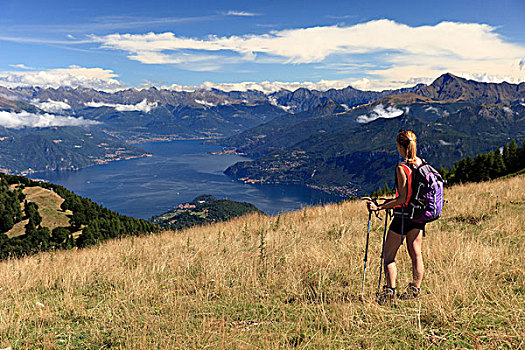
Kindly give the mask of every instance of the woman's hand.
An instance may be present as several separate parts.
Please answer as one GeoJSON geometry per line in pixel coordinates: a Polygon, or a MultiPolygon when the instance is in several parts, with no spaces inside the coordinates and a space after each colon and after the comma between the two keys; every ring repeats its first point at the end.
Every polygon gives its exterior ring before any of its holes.
{"type": "Polygon", "coordinates": [[[374,203],[371,201],[369,201],[367,202],[368,210],[373,211],[378,211],[380,210],[378,206],[374,203]]]}

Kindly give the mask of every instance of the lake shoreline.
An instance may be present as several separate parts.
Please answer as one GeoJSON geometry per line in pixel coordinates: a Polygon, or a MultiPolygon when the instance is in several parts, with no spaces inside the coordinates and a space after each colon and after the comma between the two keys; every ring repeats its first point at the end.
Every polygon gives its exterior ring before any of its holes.
{"type": "Polygon", "coordinates": [[[318,190],[299,185],[276,184],[272,185],[245,184],[230,176],[224,174],[224,169],[236,162],[250,160],[248,157],[230,154],[221,154],[222,147],[209,143],[202,143],[202,140],[161,141],[144,143],[139,146],[153,156],[123,161],[116,161],[77,170],[64,172],[40,172],[29,176],[61,185],[80,195],[88,197],[96,202],[122,214],[145,219],[161,214],[181,203],[187,202],[201,194],[211,194],[218,198],[251,203],[267,214],[272,215],[287,211],[298,210],[305,206],[341,201],[341,197],[331,196],[318,190]]]}

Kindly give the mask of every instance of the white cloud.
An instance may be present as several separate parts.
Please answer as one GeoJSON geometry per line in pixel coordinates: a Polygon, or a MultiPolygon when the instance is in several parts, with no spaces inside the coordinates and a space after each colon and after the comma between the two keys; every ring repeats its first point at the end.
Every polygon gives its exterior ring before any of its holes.
{"type": "Polygon", "coordinates": [[[26,127],[39,128],[58,126],[82,126],[98,124],[100,122],[85,119],[81,117],[78,118],[66,116],[59,116],[47,113],[43,114],[36,114],[23,111],[18,113],[14,112],[0,111],[0,126],[7,128],[18,129],[26,127]]]}
{"type": "Polygon", "coordinates": [[[21,64],[13,64],[9,66],[12,66],[10,67],[16,68],[28,70],[32,70],[36,68],[25,66],[27,65],[21,64]]]}
{"type": "Polygon", "coordinates": [[[454,143],[447,142],[441,139],[439,141],[440,145],[445,146],[455,145],[454,144],[454,143]]]}
{"type": "Polygon", "coordinates": [[[363,78],[361,79],[360,79],[351,83],[351,86],[357,89],[365,91],[369,90],[373,90],[375,85],[374,82],[367,78],[363,78]]]}
{"type": "Polygon", "coordinates": [[[194,101],[199,104],[209,107],[214,107],[217,105],[211,102],[208,102],[204,100],[195,99],[194,101]]]}
{"type": "Polygon", "coordinates": [[[287,112],[293,107],[291,106],[287,106],[279,105],[276,99],[272,97],[270,97],[269,100],[269,102],[273,105],[282,109],[286,112],[287,112]]]}
{"type": "Polygon", "coordinates": [[[400,116],[404,113],[408,113],[408,109],[403,110],[399,109],[394,106],[389,106],[384,108],[383,104],[379,104],[367,115],[361,115],[356,118],[356,121],[360,123],[368,123],[377,119],[382,118],[395,118],[400,116]]]}
{"type": "Polygon", "coordinates": [[[29,86],[37,86],[45,88],[71,87],[74,88],[82,86],[98,90],[111,91],[119,90],[123,88],[122,84],[114,78],[118,76],[111,70],[100,68],[88,68],[76,66],[71,66],[67,68],[60,68],[43,71],[31,71],[27,72],[13,71],[8,71],[0,72],[0,85],[11,88],[29,86]]]}
{"type": "Polygon", "coordinates": [[[450,113],[445,110],[441,110],[437,108],[432,106],[429,106],[425,108],[426,113],[427,112],[432,112],[441,117],[448,116],[449,114],[450,113]]]}
{"type": "Polygon", "coordinates": [[[383,88],[395,88],[412,79],[428,80],[448,71],[458,75],[464,74],[498,76],[513,82],[525,81],[522,60],[525,55],[525,46],[507,42],[496,32],[496,28],[485,24],[450,22],[414,27],[384,19],[348,26],[323,26],[273,31],[266,34],[219,37],[212,35],[202,39],[177,36],[172,32],[139,34],[112,34],[104,36],[92,36],[93,40],[100,43],[101,47],[128,52],[129,58],[145,63],[168,62],[178,64],[188,63],[187,59],[194,60],[195,56],[208,55],[212,52],[221,58],[212,60],[215,67],[233,55],[237,55],[237,59],[259,63],[265,60],[278,58],[281,63],[292,63],[296,64],[322,62],[328,57],[334,55],[346,55],[350,63],[353,54],[370,54],[369,62],[379,62],[376,69],[370,69],[365,73],[377,76],[378,82],[371,81],[373,87],[379,85],[383,88]],[[183,57],[186,52],[193,52],[188,58],[183,57]]]}
{"type": "Polygon", "coordinates": [[[122,104],[116,104],[101,102],[95,102],[93,101],[83,104],[88,107],[98,108],[103,107],[109,107],[114,108],[118,111],[138,111],[148,113],[154,108],[158,107],[158,102],[154,102],[150,103],[145,99],[140,102],[136,104],[132,105],[122,104]]]}
{"type": "MultiPolygon", "coordinates": [[[[119,76],[111,70],[99,68],[85,68],[72,66],[67,68],[43,71],[23,72],[16,71],[6,72],[0,72],[0,86],[5,86],[11,88],[23,86],[37,86],[45,88],[72,87],[85,87],[103,91],[113,92],[127,88],[115,78],[119,76]]],[[[161,86],[161,88],[177,91],[193,91],[201,89],[209,90],[214,89],[225,91],[240,91],[257,90],[266,93],[270,93],[282,90],[294,91],[300,88],[306,88],[314,90],[325,91],[329,89],[341,89],[350,85],[356,88],[364,90],[379,88],[382,86],[366,78],[356,80],[349,79],[337,80],[321,80],[317,82],[304,81],[298,82],[265,81],[259,82],[217,83],[207,81],[197,85],[188,85],[174,84],[167,86],[161,86]]],[[[195,62],[202,61],[204,57],[195,57],[195,62]]],[[[200,69],[206,71],[207,69],[203,65],[200,69]]],[[[212,59],[210,55],[204,59],[212,59]]],[[[148,85],[143,88],[148,88],[153,85],[148,85]]],[[[219,55],[214,57],[219,60],[219,55]]],[[[200,67],[194,67],[196,71],[200,67]]]]}
{"type": "Polygon", "coordinates": [[[258,16],[258,14],[249,12],[241,11],[237,11],[231,10],[224,14],[230,16],[234,16],[249,17],[258,16]]]}
{"type": "Polygon", "coordinates": [[[65,110],[71,109],[71,106],[65,102],[61,101],[54,101],[50,99],[46,101],[41,101],[38,99],[33,99],[30,103],[41,109],[47,112],[54,113],[59,113],[64,111],[65,110]]]}
{"type": "Polygon", "coordinates": [[[216,89],[228,92],[233,91],[241,91],[256,90],[268,94],[279,91],[284,90],[294,91],[300,88],[306,88],[313,90],[325,91],[329,89],[340,89],[348,87],[350,85],[354,86],[354,81],[350,80],[321,80],[317,82],[310,82],[306,81],[302,82],[284,82],[276,81],[250,82],[224,83],[204,82],[198,85],[189,85],[173,84],[169,86],[162,86],[162,88],[177,91],[193,91],[202,89],[207,90],[216,89]]]}

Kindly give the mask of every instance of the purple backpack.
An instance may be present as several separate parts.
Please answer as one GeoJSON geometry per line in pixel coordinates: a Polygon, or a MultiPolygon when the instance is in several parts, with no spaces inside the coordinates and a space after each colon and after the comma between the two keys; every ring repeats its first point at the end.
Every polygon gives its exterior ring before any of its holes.
{"type": "Polygon", "coordinates": [[[394,209],[394,216],[401,217],[419,223],[427,223],[438,219],[441,215],[444,202],[443,191],[443,179],[440,173],[424,161],[420,166],[407,165],[412,169],[412,179],[411,183],[412,189],[412,193],[411,197],[406,205],[394,209]]]}

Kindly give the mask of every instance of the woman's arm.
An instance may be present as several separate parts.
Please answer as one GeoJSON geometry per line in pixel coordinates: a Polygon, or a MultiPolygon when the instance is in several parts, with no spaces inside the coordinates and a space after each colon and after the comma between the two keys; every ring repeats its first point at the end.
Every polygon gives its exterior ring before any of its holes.
{"type": "Polygon", "coordinates": [[[387,202],[381,205],[377,206],[371,202],[369,202],[369,209],[373,211],[378,210],[390,209],[403,204],[406,202],[407,190],[407,177],[403,168],[400,164],[396,168],[396,172],[398,195],[395,199],[387,202]]]}

